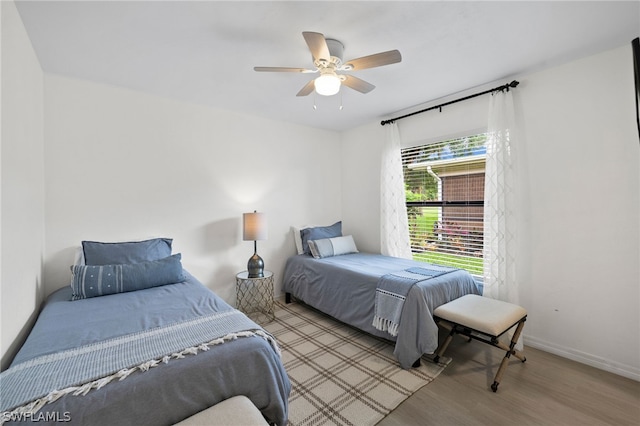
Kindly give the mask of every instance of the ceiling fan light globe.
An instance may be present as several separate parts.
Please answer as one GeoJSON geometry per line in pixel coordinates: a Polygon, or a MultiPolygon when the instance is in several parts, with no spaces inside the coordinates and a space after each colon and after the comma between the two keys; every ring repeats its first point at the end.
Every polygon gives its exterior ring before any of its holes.
{"type": "Polygon", "coordinates": [[[336,94],[339,92],[341,83],[340,79],[336,75],[328,74],[324,74],[315,79],[314,83],[316,92],[321,95],[326,96],[331,96],[336,94]]]}

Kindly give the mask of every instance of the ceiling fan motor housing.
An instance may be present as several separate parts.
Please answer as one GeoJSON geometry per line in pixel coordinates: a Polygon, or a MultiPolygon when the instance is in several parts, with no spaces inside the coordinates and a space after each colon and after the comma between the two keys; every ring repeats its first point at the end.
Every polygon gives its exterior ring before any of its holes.
{"type": "Polygon", "coordinates": [[[326,41],[329,52],[331,56],[331,62],[335,64],[337,68],[341,65],[343,60],[344,46],[340,41],[333,39],[326,38],[326,41]]]}

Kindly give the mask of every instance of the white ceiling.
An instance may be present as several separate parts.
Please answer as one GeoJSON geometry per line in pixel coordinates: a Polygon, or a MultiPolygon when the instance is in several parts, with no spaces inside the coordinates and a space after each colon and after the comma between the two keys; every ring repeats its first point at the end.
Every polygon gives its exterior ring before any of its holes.
{"type": "Polygon", "coordinates": [[[493,81],[508,82],[510,78],[630,43],[640,32],[640,2],[586,1],[437,2],[433,1],[322,1],[136,1],[15,1],[44,71],[142,91],[162,96],[309,126],[340,131],[385,118],[398,111],[493,81]],[[343,42],[345,60],[393,49],[399,49],[403,58],[401,63],[352,73],[375,85],[376,89],[365,95],[347,88],[340,90],[343,95],[296,97],[296,93],[315,75],[290,73],[256,73],[253,66],[312,67],[312,59],[302,35],[303,30],[319,32],[343,42]],[[314,98],[318,108],[313,110],[314,98]]]}

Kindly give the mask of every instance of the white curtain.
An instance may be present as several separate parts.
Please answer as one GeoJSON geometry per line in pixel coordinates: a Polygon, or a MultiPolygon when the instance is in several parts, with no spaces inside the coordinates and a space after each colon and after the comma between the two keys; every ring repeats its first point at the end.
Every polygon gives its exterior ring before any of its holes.
{"type": "Polygon", "coordinates": [[[517,236],[516,229],[517,209],[516,170],[517,138],[518,132],[516,128],[513,97],[512,91],[501,91],[491,95],[489,110],[484,206],[484,295],[496,299],[518,304],[518,280],[516,268],[516,254],[517,236]]]}
{"type": "MultiPolygon", "coordinates": [[[[517,265],[517,236],[516,221],[518,217],[518,195],[516,173],[517,137],[517,132],[512,91],[501,91],[491,95],[489,111],[487,149],[485,178],[484,223],[484,284],[483,295],[491,298],[519,304],[517,265]]],[[[500,339],[507,345],[510,343],[515,327],[500,339]]],[[[515,346],[518,351],[523,349],[522,334],[515,346]]]]}
{"type": "Polygon", "coordinates": [[[410,243],[408,222],[406,206],[405,189],[401,156],[401,144],[398,126],[395,122],[388,125],[385,144],[382,151],[381,172],[381,253],[385,255],[410,259],[412,258],[410,243]]]}

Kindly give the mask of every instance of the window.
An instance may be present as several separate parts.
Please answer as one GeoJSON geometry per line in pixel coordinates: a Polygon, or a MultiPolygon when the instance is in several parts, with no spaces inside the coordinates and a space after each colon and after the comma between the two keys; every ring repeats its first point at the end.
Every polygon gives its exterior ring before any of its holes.
{"type": "Polygon", "coordinates": [[[403,149],[402,154],[407,210],[412,251],[414,259],[421,261],[466,269],[475,277],[483,277],[483,237],[484,185],[486,150],[486,133],[472,136],[459,138],[426,145],[403,149]]]}

